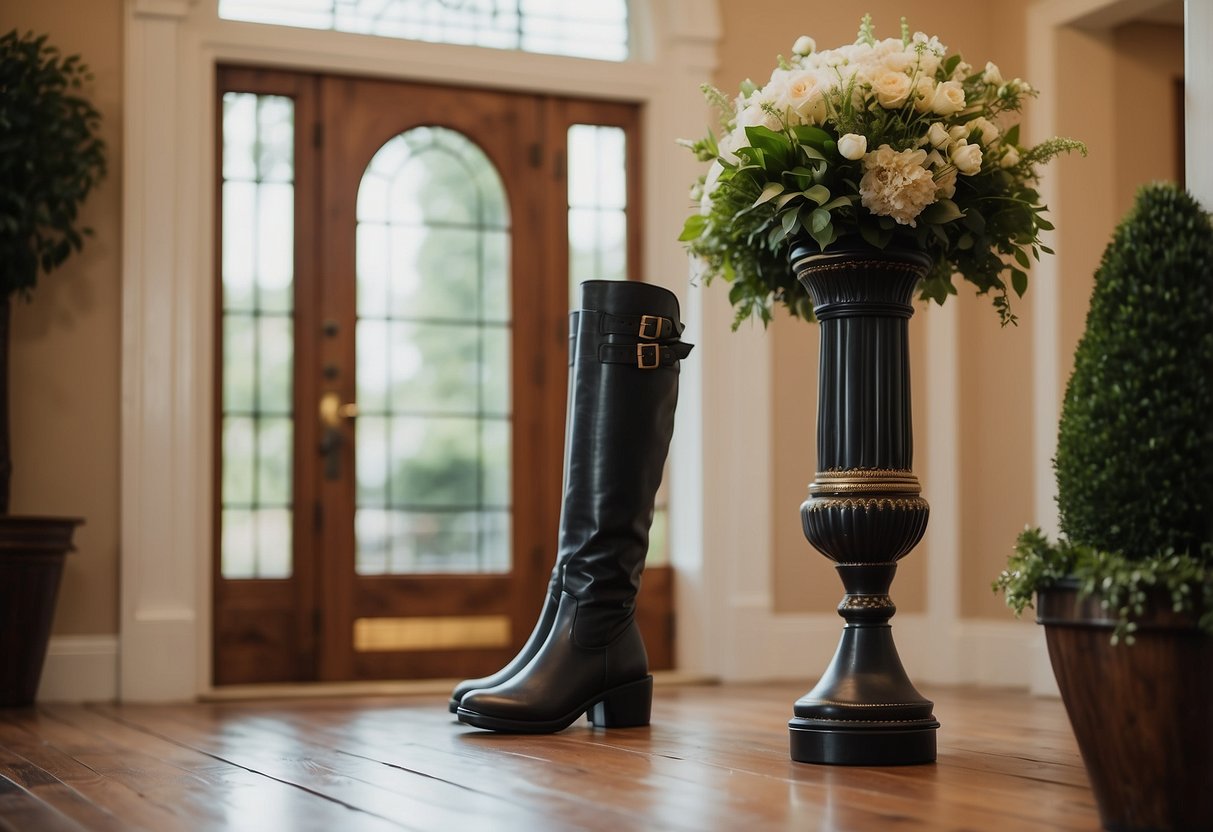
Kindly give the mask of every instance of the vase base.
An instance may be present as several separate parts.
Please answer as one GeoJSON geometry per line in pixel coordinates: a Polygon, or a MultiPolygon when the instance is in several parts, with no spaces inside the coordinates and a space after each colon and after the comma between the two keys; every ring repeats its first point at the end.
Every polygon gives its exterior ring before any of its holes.
{"type": "Polygon", "coordinates": [[[931,763],[936,760],[936,733],[940,723],[933,721],[911,727],[876,726],[871,728],[843,727],[813,719],[794,718],[789,721],[790,755],[793,761],[829,765],[876,766],[909,765],[931,763]]]}

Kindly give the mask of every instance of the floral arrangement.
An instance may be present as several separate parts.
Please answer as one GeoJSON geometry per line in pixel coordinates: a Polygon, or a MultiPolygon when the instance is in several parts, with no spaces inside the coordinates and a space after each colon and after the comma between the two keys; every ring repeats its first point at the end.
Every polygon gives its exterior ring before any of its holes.
{"type": "Polygon", "coordinates": [[[732,284],[729,297],[736,310],[735,328],[751,315],[769,323],[774,305],[782,304],[795,316],[812,319],[811,299],[796,283],[787,262],[793,241],[811,238],[822,251],[856,245],[912,247],[932,257],[933,267],[921,286],[921,297],[941,302],[956,291],[951,278],[957,272],[981,293],[990,293],[1003,325],[1015,322],[1007,284],[1020,297],[1026,290],[1031,259],[1052,251],[1040,241],[1040,232],[1052,229],[1035,188],[1038,166],[1062,152],[1087,149],[1077,140],[1055,138],[1029,149],[1020,144],[1018,126],[1003,127],[1000,116],[1016,112],[1035,91],[1022,79],[1005,80],[992,62],[977,70],[934,38],[910,31],[903,18],[901,37],[876,40],[870,15],[864,16],[856,43],[819,52],[812,37],[800,37],[763,87],[745,81],[735,101],[708,84],[703,91],[721,113],[720,135],[685,143],[709,168],[691,191],[699,207],[687,220],[680,238],[700,261],[705,282],[720,277],[732,284]]]}

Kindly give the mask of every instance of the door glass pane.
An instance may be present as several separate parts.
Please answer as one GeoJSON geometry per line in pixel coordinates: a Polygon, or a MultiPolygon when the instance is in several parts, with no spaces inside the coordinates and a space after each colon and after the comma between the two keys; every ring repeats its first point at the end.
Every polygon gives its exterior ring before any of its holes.
{"type": "MultiPolygon", "coordinates": [[[[568,130],[568,211],[570,308],[576,308],[579,301],[579,286],[582,281],[595,279],[622,280],[628,279],[628,170],[626,132],[621,127],[590,124],[572,124],[568,130]]],[[[650,532],[648,563],[652,565],[668,564],[668,487],[669,469],[667,463],[662,486],[657,493],[654,517],[650,532]]]]}
{"type": "Polygon", "coordinates": [[[568,129],[568,214],[570,297],[571,305],[576,305],[581,281],[594,279],[625,280],[628,273],[627,250],[627,173],[625,131],[618,127],[575,123],[568,129]]]}
{"type": "Polygon", "coordinates": [[[596,0],[592,3],[572,3],[565,0],[368,0],[219,0],[219,17],[227,19],[368,34],[390,37],[619,61],[629,58],[628,15],[627,0],[596,0]]]}
{"type": "Polygon", "coordinates": [[[223,97],[222,219],[222,336],[220,340],[221,403],[221,573],[225,579],[288,578],[292,569],[293,352],[294,206],[294,102],[287,97],[228,92],[223,97]]]}
{"type": "Polygon", "coordinates": [[[361,412],[356,427],[356,570],[359,575],[502,572],[510,569],[511,448],[509,261],[509,229],[506,196],[498,173],[482,151],[460,133],[440,127],[419,127],[394,137],[377,152],[365,171],[357,201],[357,394],[361,412]]]}

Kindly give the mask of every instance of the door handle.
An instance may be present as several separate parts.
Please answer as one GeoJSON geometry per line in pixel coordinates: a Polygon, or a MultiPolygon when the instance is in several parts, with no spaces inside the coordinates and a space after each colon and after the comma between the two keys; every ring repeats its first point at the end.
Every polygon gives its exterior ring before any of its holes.
{"type": "Polygon", "coordinates": [[[358,406],[354,403],[341,403],[337,392],[329,391],[322,395],[319,404],[319,418],[324,429],[318,449],[324,458],[324,475],[326,479],[335,480],[340,479],[340,468],[341,452],[345,438],[341,431],[342,421],[355,418],[358,414],[358,406]]]}
{"type": "Polygon", "coordinates": [[[335,391],[329,391],[322,395],[319,404],[319,415],[322,425],[331,429],[339,428],[343,420],[356,418],[358,414],[358,407],[356,403],[341,403],[340,398],[335,391]]]}

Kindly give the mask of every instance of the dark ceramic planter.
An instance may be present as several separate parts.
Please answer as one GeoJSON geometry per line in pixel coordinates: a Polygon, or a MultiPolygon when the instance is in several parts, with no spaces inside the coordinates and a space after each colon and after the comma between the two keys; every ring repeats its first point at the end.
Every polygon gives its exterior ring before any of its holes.
{"type": "Polygon", "coordinates": [[[916,691],[899,660],[889,621],[897,610],[889,595],[898,560],[910,552],[926,531],[929,509],[912,469],[912,436],[908,333],[914,290],[931,265],[928,257],[915,251],[862,248],[820,254],[812,244],[793,247],[791,262],[796,275],[811,297],[819,324],[821,344],[818,394],[817,471],[801,509],[802,525],[808,541],[835,564],[846,593],[837,610],[846,622],[835,656],[816,686],[795,703],[789,726],[791,758],[800,762],[852,765],[902,765],[934,761],[938,724],[933,715],[933,704],[916,691]]]}
{"type": "Polygon", "coordinates": [[[1098,597],[1078,598],[1077,582],[1065,582],[1038,593],[1037,620],[1045,629],[1051,663],[1097,800],[1103,828],[1115,832],[1206,832],[1213,829],[1213,637],[1197,629],[1195,616],[1172,612],[1167,596],[1159,594],[1138,624],[1134,645],[1110,645],[1115,616],[1102,609],[1098,597]]]}
{"type": "Polygon", "coordinates": [[[72,546],[73,531],[82,521],[78,519],[10,516],[0,516],[0,660],[0,708],[32,705],[37,691],[45,658],[64,561],[72,546]]]}

